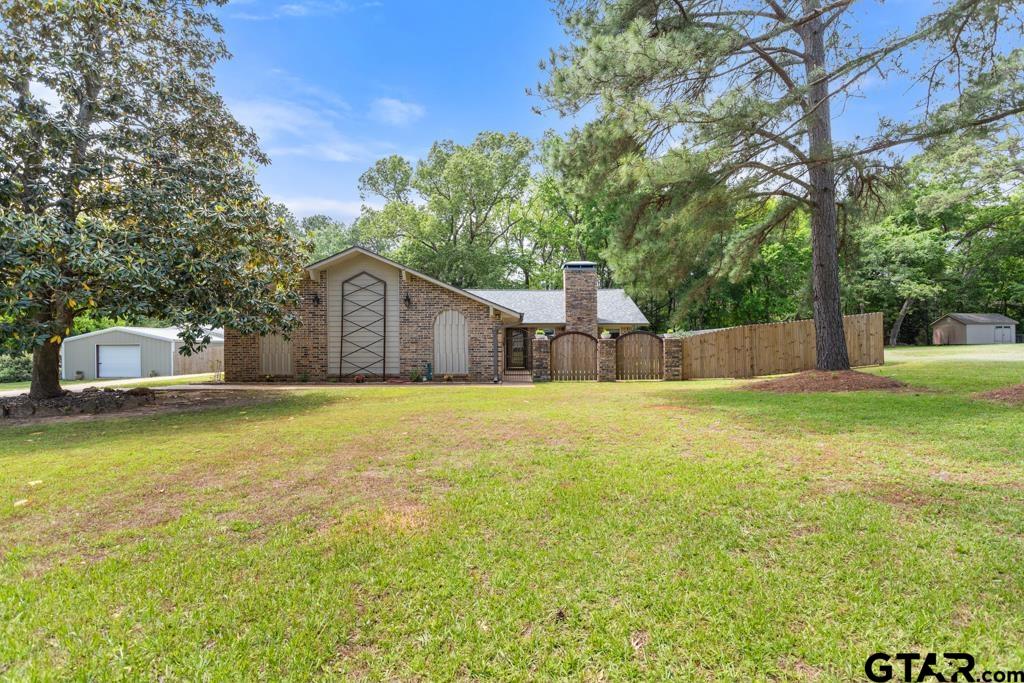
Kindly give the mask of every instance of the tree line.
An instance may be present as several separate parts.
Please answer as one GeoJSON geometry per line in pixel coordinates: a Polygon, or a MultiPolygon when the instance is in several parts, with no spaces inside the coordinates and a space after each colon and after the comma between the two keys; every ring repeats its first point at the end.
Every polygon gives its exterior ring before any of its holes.
{"type": "Polygon", "coordinates": [[[602,284],[627,287],[657,327],[702,327],[813,316],[819,369],[848,368],[841,313],[883,309],[893,324],[893,340],[921,340],[925,320],[950,307],[1020,312],[1019,143],[1015,126],[1024,106],[1021,0],[940,0],[915,24],[863,40],[851,0],[554,0],[566,37],[544,64],[546,78],[535,89],[540,108],[581,121],[563,136],[548,135],[536,145],[515,133],[484,132],[471,141],[438,141],[422,161],[382,158],[358,182],[367,207],[351,226],[312,216],[298,225],[256,182],[256,169],[269,162],[254,133],[235,119],[214,87],[213,66],[229,56],[212,7],[222,0],[128,0],[116,3],[21,0],[0,3],[0,347],[32,356],[32,397],[59,396],[58,362],[62,340],[87,321],[156,318],[183,327],[186,352],[207,344],[206,326],[230,326],[246,334],[292,330],[299,323],[291,312],[304,259],[351,243],[362,244],[459,286],[556,287],[563,260],[586,258],[600,263],[602,284]],[[836,140],[832,121],[850,97],[864,97],[868,77],[905,81],[914,95],[899,116],[868,123],[854,140],[836,140]]]}
{"type": "MultiPolygon", "coordinates": [[[[813,317],[811,226],[807,212],[801,210],[749,249],[749,231],[777,209],[772,200],[731,215],[731,228],[716,234],[697,234],[686,248],[691,258],[680,262],[678,253],[659,253],[660,243],[645,249],[624,249],[613,241],[618,227],[616,209],[601,193],[587,194],[551,168],[551,160],[565,142],[550,134],[535,146],[521,135],[484,132],[468,145],[443,140],[416,164],[395,155],[376,162],[360,179],[364,201],[382,200],[380,208],[364,207],[363,214],[348,224],[321,214],[287,221],[307,246],[310,260],[318,260],[356,244],[463,287],[561,288],[561,263],[583,258],[599,263],[602,286],[627,288],[657,330],[711,328],[813,317]]],[[[948,311],[994,311],[1018,318],[1024,316],[1024,146],[1013,124],[970,137],[943,138],[892,170],[886,186],[854,211],[844,213],[837,228],[842,313],[881,312],[885,314],[890,343],[928,343],[930,323],[948,311]]]]}

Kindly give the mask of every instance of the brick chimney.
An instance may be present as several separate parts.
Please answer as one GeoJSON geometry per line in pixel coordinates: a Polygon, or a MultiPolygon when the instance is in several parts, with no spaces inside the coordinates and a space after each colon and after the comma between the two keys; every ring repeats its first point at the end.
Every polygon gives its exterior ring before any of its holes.
{"type": "Polygon", "coordinates": [[[564,308],[564,313],[566,324],[566,331],[584,332],[596,337],[598,333],[597,302],[598,276],[595,263],[587,261],[574,261],[563,264],[564,308]]]}

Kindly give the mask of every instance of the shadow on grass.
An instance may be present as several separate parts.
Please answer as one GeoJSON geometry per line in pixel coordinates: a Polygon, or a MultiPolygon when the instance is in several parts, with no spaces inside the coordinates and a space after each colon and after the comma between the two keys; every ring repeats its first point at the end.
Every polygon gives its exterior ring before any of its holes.
{"type": "Polygon", "coordinates": [[[950,455],[976,460],[1024,461],[1024,424],[1020,409],[952,394],[922,391],[776,394],[735,387],[677,392],[670,391],[658,392],[656,396],[667,404],[699,406],[721,411],[755,429],[770,430],[777,434],[812,433],[857,436],[881,442],[930,445],[944,450],[950,455]]]}
{"type": "Polygon", "coordinates": [[[104,449],[115,439],[146,437],[147,433],[167,435],[169,431],[196,436],[219,433],[236,425],[243,416],[252,421],[285,419],[314,410],[353,400],[352,395],[335,392],[313,392],[308,393],[284,392],[260,395],[253,391],[253,401],[227,405],[152,413],[106,414],[88,418],[75,418],[18,425],[0,426],[0,458],[14,453],[24,456],[65,446],[104,449]]]}

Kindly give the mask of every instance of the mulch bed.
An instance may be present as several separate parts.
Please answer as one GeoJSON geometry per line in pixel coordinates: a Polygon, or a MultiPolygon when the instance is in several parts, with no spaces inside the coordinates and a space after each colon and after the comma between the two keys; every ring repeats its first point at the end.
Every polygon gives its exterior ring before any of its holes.
{"type": "Polygon", "coordinates": [[[0,424],[22,424],[39,421],[82,419],[111,414],[148,414],[227,406],[252,404],[272,399],[277,392],[258,392],[219,390],[155,390],[140,387],[126,390],[88,388],[78,392],[68,392],[63,396],[51,399],[37,400],[30,399],[27,394],[6,398],[0,398],[0,424]]]}
{"type": "Polygon", "coordinates": [[[1024,384],[1019,384],[1013,386],[977,394],[981,398],[1015,405],[1024,404],[1024,384]]]}
{"type": "Polygon", "coordinates": [[[897,390],[905,388],[905,384],[894,379],[850,370],[846,371],[828,371],[810,370],[791,375],[752,383],[744,386],[745,389],[783,393],[844,392],[870,390],[897,390]]]}

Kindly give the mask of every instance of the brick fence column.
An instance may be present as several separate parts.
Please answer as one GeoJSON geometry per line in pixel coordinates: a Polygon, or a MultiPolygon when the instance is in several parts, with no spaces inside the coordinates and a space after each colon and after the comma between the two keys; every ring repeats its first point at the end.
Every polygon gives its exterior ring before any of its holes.
{"type": "Polygon", "coordinates": [[[663,379],[667,381],[678,381],[684,379],[682,373],[683,349],[683,339],[675,337],[663,337],[663,379]]]}
{"type": "Polygon", "coordinates": [[[224,381],[230,383],[257,381],[259,368],[259,335],[243,335],[231,328],[225,328],[224,358],[224,381]]]}
{"type": "Polygon", "coordinates": [[[312,381],[324,381],[327,375],[326,278],[322,276],[317,282],[308,277],[304,278],[299,292],[301,299],[297,311],[302,321],[301,325],[293,334],[294,370],[296,377],[312,381]]]}
{"type": "Polygon", "coordinates": [[[617,354],[616,356],[617,347],[616,340],[602,338],[598,340],[598,380],[603,382],[610,381],[615,381],[617,377],[617,354]]]}
{"type": "Polygon", "coordinates": [[[531,342],[533,359],[532,370],[533,381],[538,382],[551,381],[550,362],[550,340],[545,336],[535,336],[531,342]]]}

